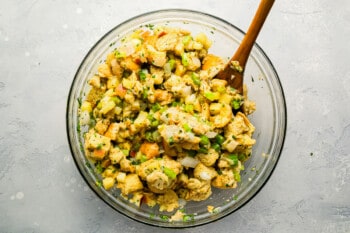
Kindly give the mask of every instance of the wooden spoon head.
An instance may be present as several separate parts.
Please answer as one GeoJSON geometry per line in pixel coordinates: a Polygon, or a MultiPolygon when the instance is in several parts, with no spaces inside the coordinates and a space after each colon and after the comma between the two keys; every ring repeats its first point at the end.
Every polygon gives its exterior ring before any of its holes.
{"type": "Polygon", "coordinates": [[[229,86],[233,87],[234,88],[241,94],[243,94],[243,71],[245,70],[239,71],[231,67],[230,65],[226,65],[226,67],[221,71],[217,74],[216,78],[223,79],[227,81],[229,86]]]}

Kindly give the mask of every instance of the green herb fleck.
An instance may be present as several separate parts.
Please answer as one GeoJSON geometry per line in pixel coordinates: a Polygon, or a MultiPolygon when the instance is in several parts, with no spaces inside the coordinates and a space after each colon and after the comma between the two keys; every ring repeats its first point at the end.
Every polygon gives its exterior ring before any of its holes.
{"type": "Polygon", "coordinates": [[[77,99],[79,107],[80,108],[82,104],[82,99],[83,98],[79,97],[77,99]]]}
{"type": "Polygon", "coordinates": [[[102,187],[102,182],[98,180],[98,181],[95,182],[95,183],[98,187],[102,187]]]}
{"type": "Polygon", "coordinates": [[[165,215],[159,215],[160,219],[164,221],[168,221],[169,219],[169,217],[165,215]]]}

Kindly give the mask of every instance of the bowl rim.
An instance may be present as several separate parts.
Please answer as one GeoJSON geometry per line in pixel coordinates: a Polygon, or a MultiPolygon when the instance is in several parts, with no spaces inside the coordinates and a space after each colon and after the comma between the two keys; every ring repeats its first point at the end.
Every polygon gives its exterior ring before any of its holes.
{"type": "Polygon", "coordinates": [[[271,60],[257,42],[253,45],[258,49],[261,54],[271,66],[270,68],[276,79],[277,85],[280,89],[282,97],[282,101],[284,116],[283,122],[285,127],[282,133],[283,137],[280,143],[280,148],[276,156],[276,161],[271,169],[270,173],[266,177],[265,181],[261,183],[261,185],[251,196],[235,209],[208,222],[201,222],[197,224],[180,226],[170,225],[156,225],[149,222],[145,222],[140,219],[128,215],[109,203],[102,197],[99,194],[92,186],[79,167],[77,159],[74,153],[73,146],[71,141],[69,124],[70,120],[69,106],[74,93],[73,87],[77,80],[77,77],[83,66],[84,62],[105,37],[109,35],[120,26],[139,18],[151,15],[157,13],[177,12],[192,13],[209,17],[222,22],[239,31],[243,36],[246,34],[243,30],[226,20],[214,15],[200,11],[182,8],[169,8],[165,9],[162,9],[141,13],[119,23],[101,36],[88,51],[83,58],[77,68],[68,93],[66,108],[66,130],[67,138],[71,154],[73,158],[75,166],[86,183],[96,196],[114,210],[115,210],[120,214],[140,223],[159,228],[165,228],[182,229],[202,226],[211,223],[216,222],[232,214],[240,209],[252,200],[263,188],[269,180],[274,172],[277,166],[282,153],[287,134],[287,109],[285,95],[279,76],[271,60]]]}

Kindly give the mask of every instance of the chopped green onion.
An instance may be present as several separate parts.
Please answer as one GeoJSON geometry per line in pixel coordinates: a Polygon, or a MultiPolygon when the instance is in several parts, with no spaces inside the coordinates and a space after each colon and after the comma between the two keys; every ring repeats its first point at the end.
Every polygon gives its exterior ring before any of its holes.
{"type": "Polygon", "coordinates": [[[201,83],[199,76],[195,73],[193,72],[191,76],[192,80],[195,85],[199,86],[201,83]]]}
{"type": "Polygon", "coordinates": [[[215,138],[216,142],[220,145],[222,145],[225,140],[225,139],[222,135],[218,134],[215,138]]]}
{"type": "Polygon", "coordinates": [[[192,111],[193,113],[193,105],[191,104],[186,104],[184,108],[185,112],[191,113],[192,111]]]}
{"type": "Polygon", "coordinates": [[[172,102],[171,106],[174,107],[179,106],[181,104],[179,102],[175,101],[173,102],[172,102]]]}
{"type": "Polygon", "coordinates": [[[104,170],[103,167],[102,167],[100,162],[95,165],[95,170],[96,168],[97,173],[101,174],[103,171],[104,170]]]}
{"type": "Polygon", "coordinates": [[[238,160],[239,162],[238,157],[236,154],[232,154],[228,156],[229,159],[233,161],[233,166],[239,165],[238,164],[238,160]]]}
{"type": "Polygon", "coordinates": [[[139,72],[139,74],[140,80],[145,81],[146,79],[146,74],[148,74],[148,73],[147,69],[141,69],[139,72]]]}
{"type": "Polygon", "coordinates": [[[236,100],[238,99],[234,100],[232,100],[231,105],[233,109],[238,110],[241,106],[242,101],[240,99],[236,100]]]}
{"type": "Polygon", "coordinates": [[[121,103],[121,99],[115,96],[113,97],[111,97],[111,99],[114,103],[115,101],[115,105],[116,103],[117,105],[121,103]]]}
{"type": "Polygon", "coordinates": [[[246,159],[246,155],[244,154],[240,154],[239,153],[238,158],[240,161],[244,161],[246,159]]]}
{"type": "Polygon", "coordinates": [[[211,101],[218,100],[220,97],[220,93],[216,92],[205,92],[204,95],[207,99],[211,101]]]}
{"type": "Polygon", "coordinates": [[[102,107],[102,102],[98,102],[97,106],[97,110],[98,108],[100,110],[102,107]]]}
{"type": "Polygon", "coordinates": [[[212,147],[215,151],[220,152],[221,148],[221,147],[218,143],[214,143],[213,145],[212,143],[212,147]]]}
{"type": "Polygon", "coordinates": [[[140,162],[142,163],[148,160],[148,159],[145,155],[141,155],[140,162]]]}
{"type": "Polygon", "coordinates": [[[122,151],[125,156],[128,156],[130,151],[126,149],[123,149],[122,151]]]}
{"type": "Polygon", "coordinates": [[[182,61],[181,59],[182,63],[182,65],[186,67],[189,65],[189,59],[187,54],[185,53],[183,53],[181,57],[182,57],[182,61]]]}
{"type": "Polygon", "coordinates": [[[183,216],[183,221],[186,222],[190,221],[194,221],[194,215],[192,214],[188,214],[183,216]]]}
{"type": "Polygon", "coordinates": [[[192,40],[192,37],[188,35],[184,37],[182,41],[183,44],[186,45],[192,40]]]}
{"type": "Polygon", "coordinates": [[[159,215],[160,219],[165,220],[163,221],[168,221],[169,219],[169,217],[165,215],[159,215]]]}
{"type": "Polygon", "coordinates": [[[200,142],[198,142],[202,145],[208,145],[209,143],[209,138],[207,136],[203,135],[201,136],[200,137],[200,142]]]}
{"type": "Polygon", "coordinates": [[[172,169],[165,167],[163,167],[163,171],[165,175],[166,174],[170,179],[175,179],[176,178],[176,174],[172,169]]]}
{"type": "Polygon", "coordinates": [[[183,126],[183,128],[184,128],[186,132],[191,132],[192,130],[192,129],[186,122],[183,126]]]}
{"type": "Polygon", "coordinates": [[[234,175],[234,177],[235,181],[240,182],[241,181],[241,177],[239,172],[235,172],[234,175]]]}
{"type": "Polygon", "coordinates": [[[161,109],[161,107],[159,103],[155,103],[154,106],[153,104],[151,108],[153,112],[156,112],[161,109]]]}
{"type": "Polygon", "coordinates": [[[153,127],[157,127],[159,125],[159,121],[157,120],[155,120],[151,122],[151,126],[153,127]]]}
{"type": "Polygon", "coordinates": [[[153,137],[152,132],[148,131],[145,133],[145,139],[150,142],[153,142],[154,141],[153,137]]]}
{"type": "Polygon", "coordinates": [[[160,134],[156,129],[152,134],[153,141],[158,142],[160,142],[162,139],[160,134]]]}
{"type": "Polygon", "coordinates": [[[220,93],[225,93],[226,91],[226,90],[225,86],[222,86],[218,87],[217,91],[220,93]]]}
{"type": "Polygon", "coordinates": [[[98,187],[102,187],[102,182],[98,180],[98,181],[95,182],[95,183],[98,187]]]}
{"type": "Polygon", "coordinates": [[[148,90],[146,89],[144,89],[142,93],[142,99],[147,99],[148,97],[148,90]]]}
{"type": "Polygon", "coordinates": [[[148,114],[147,117],[147,119],[151,121],[155,120],[155,119],[152,114],[148,114]]]}

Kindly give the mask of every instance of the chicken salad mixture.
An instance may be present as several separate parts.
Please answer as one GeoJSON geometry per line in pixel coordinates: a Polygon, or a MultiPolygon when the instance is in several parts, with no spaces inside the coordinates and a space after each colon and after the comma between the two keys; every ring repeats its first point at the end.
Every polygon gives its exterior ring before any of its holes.
{"type": "Polygon", "coordinates": [[[255,141],[252,137],[255,128],[246,116],[255,111],[255,103],[247,99],[247,89],[241,94],[229,86],[225,80],[215,79],[216,74],[225,66],[225,60],[208,52],[212,43],[204,33],[194,35],[183,29],[160,26],[149,28],[140,28],[122,40],[121,44],[112,53],[108,54],[105,61],[98,66],[96,73],[87,81],[92,88],[80,104],[79,113],[80,126],[86,129],[83,133],[84,143],[83,148],[88,159],[95,163],[95,169],[102,177],[101,186],[107,190],[117,188],[126,199],[138,206],[143,203],[151,207],[158,205],[160,211],[171,212],[179,208],[179,199],[190,201],[200,201],[208,199],[212,193],[212,188],[227,189],[235,188],[240,180],[240,174],[244,167],[243,163],[249,158],[255,141]]]}

